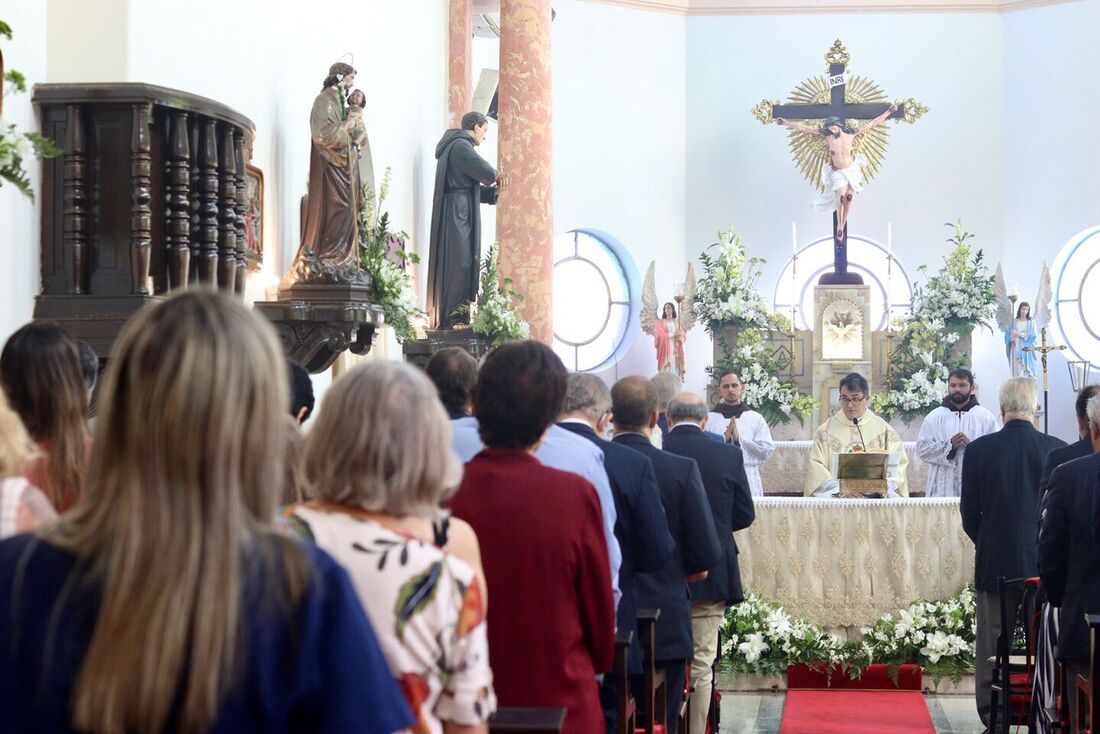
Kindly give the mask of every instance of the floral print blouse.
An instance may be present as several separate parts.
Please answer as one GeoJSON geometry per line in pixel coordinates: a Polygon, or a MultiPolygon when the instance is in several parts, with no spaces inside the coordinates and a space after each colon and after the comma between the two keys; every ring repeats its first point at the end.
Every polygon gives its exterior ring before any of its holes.
{"type": "Polygon", "coordinates": [[[361,511],[330,502],[314,501],[290,509],[290,525],[330,554],[347,570],[393,673],[419,721],[411,730],[417,734],[441,734],[443,720],[469,726],[485,722],[497,706],[489,663],[484,598],[473,567],[425,541],[385,527],[361,511]]]}

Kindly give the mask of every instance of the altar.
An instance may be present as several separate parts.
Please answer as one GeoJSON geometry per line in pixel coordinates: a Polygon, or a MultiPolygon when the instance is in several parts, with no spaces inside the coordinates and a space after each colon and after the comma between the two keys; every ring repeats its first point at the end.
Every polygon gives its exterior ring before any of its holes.
{"type": "Polygon", "coordinates": [[[756,520],[748,529],[735,533],[744,589],[783,606],[794,616],[818,624],[836,634],[858,637],[861,627],[869,626],[879,617],[906,607],[915,600],[945,600],[955,595],[974,575],[974,546],[962,529],[958,498],[851,500],[787,497],[769,497],[756,499],[756,520]]]}

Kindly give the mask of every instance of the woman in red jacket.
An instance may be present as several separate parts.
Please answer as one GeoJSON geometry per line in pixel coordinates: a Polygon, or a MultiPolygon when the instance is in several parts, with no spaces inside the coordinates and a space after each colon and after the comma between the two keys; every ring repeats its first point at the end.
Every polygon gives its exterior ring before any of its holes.
{"type": "Polygon", "coordinates": [[[485,449],[466,465],[463,481],[453,502],[454,515],[470,523],[478,537],[491,601],[488,610],[489,653],[499,705],[567,708],[564,733],[589,734],[605,730],[595,676],[613,667],[615,612],[599,503],[594,487],[578,475],[545,467],[532,456],[547,428],[557,419],[565,396],[567,373],[559,358],[544,344],[528,341],[502,345],[487,357],[474,389],[474,407],[485,449]]]}

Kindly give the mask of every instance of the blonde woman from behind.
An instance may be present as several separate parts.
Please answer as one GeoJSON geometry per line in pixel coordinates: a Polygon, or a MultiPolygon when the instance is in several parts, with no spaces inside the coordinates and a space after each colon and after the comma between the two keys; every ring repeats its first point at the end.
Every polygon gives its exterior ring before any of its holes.
{"type": "Polygon", "coordinates": [[[32,531],[57,518],[56,514],[45,495],[23,477],[28,459],[36,450],[18,415],[9,406],[1,390],[0,392],[0,539],[19,533],[32,531]]]}
{"type": "Polygon", "coordinates": [[[442,517],[441,504],[457,486],[462,470],[451,450],[450,422],[431,382],[415,368],[391,362],[377,362],[355,368],[333,384],[306,442],[303,469],[308,495],[315,500],[295,508],[290,524],[334,556],[348,570],[393,671],[418,719],[417,732],[487,732],[486,720],[495,708],[485,620],[485,601],[473,533],[466,524],[455,520],[450,534],[473,539],[472,564],[436,546],[444,541],[434,535],[432,520],[442,517]]]}
{"type": "Polygon", "coordinates": [[[329,557],[276,531],[272,522],[281,482],[284,435],[279,429],[287,401],[285,366],[272,329],[234,300],[201,288],[183,292],[138,313],[119,336],[106,377],[84,497],[72,511],[39,537],[21,536],[0,542],[0,709],[10,731],[179,732],[393,732],[412,723],[345,573],[329,557]]]}

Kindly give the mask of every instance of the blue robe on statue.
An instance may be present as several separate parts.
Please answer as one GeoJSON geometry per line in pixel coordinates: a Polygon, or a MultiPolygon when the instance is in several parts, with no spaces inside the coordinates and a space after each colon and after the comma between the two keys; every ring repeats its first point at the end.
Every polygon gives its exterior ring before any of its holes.
{"type": "MultiPolygon", "coordinates": [[[[1039,373],[1037,352],[1024,351],[1024,347],[1033,347],[1037,345],[1037,335],[1033,320],[1027,319],[1025,336],[1017,340],[1015,359],[1016,363],[1013,373],[1022,376],[1028,376],[1038,379],[1039,373]]],[[[1014,320],[1012,324],[1005,332],[1006,356],[1013,361],[1012,346],[1012,337],[1014,329],[1022,331],[1019,320],[1014,320]]]]}

